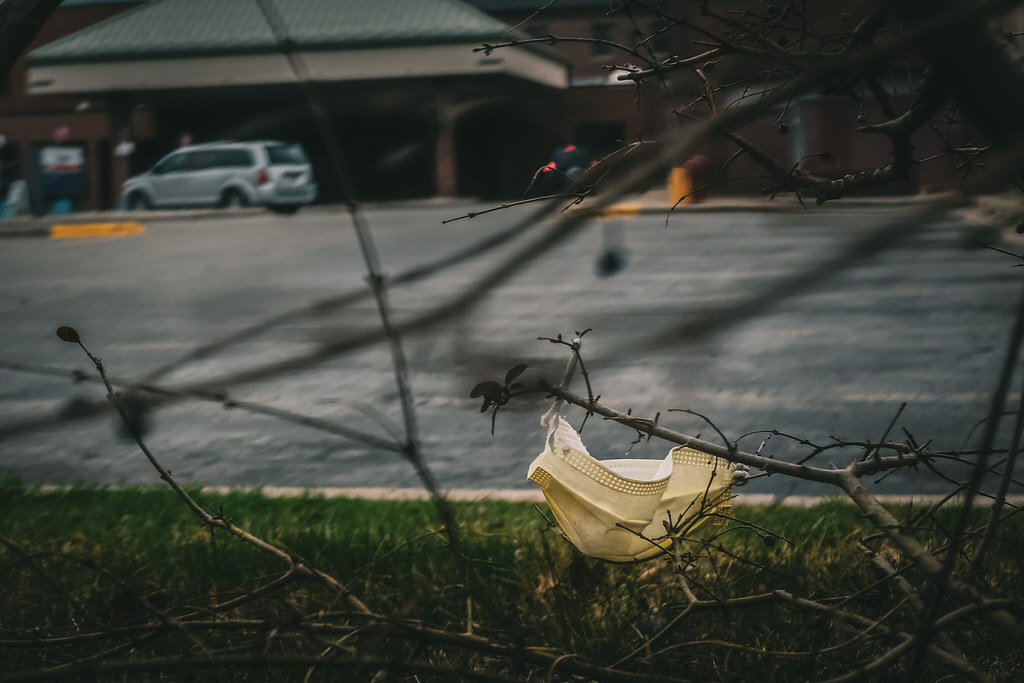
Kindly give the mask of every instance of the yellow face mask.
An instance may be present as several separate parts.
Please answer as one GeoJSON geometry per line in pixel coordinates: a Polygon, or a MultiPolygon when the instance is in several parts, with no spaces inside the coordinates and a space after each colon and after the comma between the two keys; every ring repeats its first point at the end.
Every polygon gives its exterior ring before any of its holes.
{"type": "Polygon", "coordinates": [[[556,520],[568,539],[584,554],[612,561],[627,562],[652,557],[668,547],[672,540],[664,524],[677,524],[682,518],[685,531],[691,531],[705,522],[710,514],[727,506],[731,495],[733,466],[726,460],[689,447],[674,447],[664,460],[637,459],[597,460],[590,455],[576,431],[558,414],[545,419],[549,426],[546,447],[530,466],[527,478],[540,486],[556,520]]]}

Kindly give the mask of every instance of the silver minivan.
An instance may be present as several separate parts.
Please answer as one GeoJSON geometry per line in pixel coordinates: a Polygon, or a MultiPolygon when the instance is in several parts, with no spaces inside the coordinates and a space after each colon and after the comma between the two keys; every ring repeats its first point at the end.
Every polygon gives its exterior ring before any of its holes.
{"type": "Polygon", "coordinates": [[[180,148],[164,157],[146,172],[128,179],[123,185],[122,196],[126,209],[136,210],[160,207],[230,207],[263,206],[282,213],[293,213],[302,205],[315,201],[318,188],[309,162],[301,145],[277,141],[254,141],[250,142],[215,142],[180,148]]]}

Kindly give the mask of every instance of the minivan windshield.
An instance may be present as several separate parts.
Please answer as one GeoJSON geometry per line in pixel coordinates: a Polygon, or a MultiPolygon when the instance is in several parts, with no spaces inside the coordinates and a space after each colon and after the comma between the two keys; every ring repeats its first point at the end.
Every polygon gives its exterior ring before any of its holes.
{"type": "Polygon", "coordinates": [[[267,151],[271,164],[305,164],[309,162],[301,146],[296,144],[290,145],[267,145],[267,151]]]}
{"type": "Polygon", "coordinates": [[[171,156],[166,157],[152,168],[152,173],[159,175],[162,174],[184,170],[187,166],[186,164],[188,157],[187,153],[178,153],[171,156]]]}

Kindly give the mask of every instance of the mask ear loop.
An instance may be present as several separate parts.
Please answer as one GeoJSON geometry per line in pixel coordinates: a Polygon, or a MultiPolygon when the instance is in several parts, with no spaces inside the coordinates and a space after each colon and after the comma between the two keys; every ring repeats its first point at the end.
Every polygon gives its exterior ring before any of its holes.
{"type": "MultiPolygon", "coordinates": [[[[547,441],[549,447],[553,447],[553,435],[557,428],[565,403],[564,399],[556,397],[549,408],[540,420],[542,426],[547,427],[547,441]]],[[[578,337],[573,340],[573,353],[567,364],[560,383],[559,387],[568,391],[579,364],[579,350],[583,341],[578,337]]]]}

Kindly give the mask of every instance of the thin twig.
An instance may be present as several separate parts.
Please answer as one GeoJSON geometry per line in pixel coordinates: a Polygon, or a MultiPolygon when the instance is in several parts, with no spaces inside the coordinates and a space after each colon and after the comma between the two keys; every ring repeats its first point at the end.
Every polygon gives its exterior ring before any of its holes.
{"type": "Polygon", "coordinates": [[[198,517],[203,525],[215,529],[222,529],[239,539],[277,558],[286,564],[289,568],[316,579],[344,595],[353,608],[364,611],[369,611],[367,607],[339,581],[333,577],[309,566],[300,559],[286,551],[265,541],[243,529],[236,526],[221,513],[215,516],[208,513],[185,491],[155,457],[139,433],[106,375],[105,369],[100,359],[92,355],[78,337],[78,333],[74,332],[74,342],[78,345],[92,361],[107,390],[107,397],[119,415],[141,451],[159,475],[186,505],[192,513],[198,517]]]}

